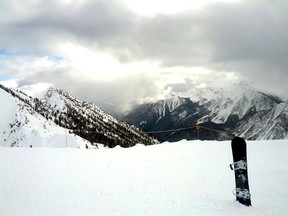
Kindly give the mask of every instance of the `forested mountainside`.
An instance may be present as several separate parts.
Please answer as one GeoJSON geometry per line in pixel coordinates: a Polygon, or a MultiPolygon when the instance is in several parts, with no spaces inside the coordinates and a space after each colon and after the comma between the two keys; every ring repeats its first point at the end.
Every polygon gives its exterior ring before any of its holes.
{"type": "MultiPolygon", "coordinates": [[[[156,139],[148,135],[133,125],[127,123],[119,120],[106,113],[95,105],[91,103],[84,102],[72,96],[68,93],[59,89],[50,88],[44,93],[42,98],[33,98],[18,90],[6,88],[2,85],[0,86],[2,93],[4,91],[16,100],[16,104],[12,105],[18,107],[13,115],[17,117],[18,116],[28,112],[32,116],[39,115],[42,117],[43,125],[48,122],[52,122],[68,131],[81,137],[93,144],[102,143],[110,147],[114,147],[117,145],[124,147],[129,147],[134,145],[137,143],[142,143],[148,145],[159,143],[156,139]]],[[[22,119],[16,118],[6,119],[7,122],[3,123],[2,131],[4,129],[6,134],[11,134],[17,126],[22,128],[29,127],[30,117],[24,114],[22,119]]],[[[12,101],[7,99],[7,94],[5,94],[5,98],[1,99],[1,106],[7,111],[7,107],[11,106],[12,101]]],[[[25,140],[19,141],[12,141],[15,142],[25,142],[25,140]]],[[[3,109],[2,115],[6,115],[3,109]]]]}

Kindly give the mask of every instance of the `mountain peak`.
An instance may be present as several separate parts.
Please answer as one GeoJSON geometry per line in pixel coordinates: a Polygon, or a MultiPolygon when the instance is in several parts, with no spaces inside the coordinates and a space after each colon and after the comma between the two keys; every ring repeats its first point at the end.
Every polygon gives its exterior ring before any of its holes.
{"type": "Polygon", "coordinates": [[[2,146],[11,147],[74,147],[79,148],[89,144],[88,142],[75,135],[65,133],[65,129],[57,125],[50,119],[45,118],[43,115],[37,112],[38,108],[38,102],[27,96],[22,92],[0,86],[0,100],[4,102],[1,104],[0,111],[2,115],[0,115],[0,142],[2,146]]]}
{"type": "Polygon", "coordinates": [[[65,105],[65,101],[62,96],[61,98],[62,92],[63,91],[59,91],[61,90],[51,87],[46,90],[45,94],[42,95],[42,98],[40,98],[41,101],[45,101],[45,103],[47,103],[51,105],[51,107],[52,107],[60,112],[66,112],[67,110],[66,106],[65,105]]]}

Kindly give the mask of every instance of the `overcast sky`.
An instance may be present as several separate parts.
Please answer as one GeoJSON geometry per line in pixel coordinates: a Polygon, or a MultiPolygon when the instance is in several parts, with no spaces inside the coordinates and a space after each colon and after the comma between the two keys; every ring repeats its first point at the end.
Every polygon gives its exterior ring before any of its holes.
{"type": "Polygon", "coordinates": [[[6,85],[20,88],[31,93],[39,91],[51,85],[60,88],[85,101],[104,101],[125,109],[130,104],[162,97],[176,86],[181,89],[211,86],[223,87],[243,80],[270,91],[288,97],[288,1],[282,0],[144,0],[0,0],[0,82],[6,85]]]}

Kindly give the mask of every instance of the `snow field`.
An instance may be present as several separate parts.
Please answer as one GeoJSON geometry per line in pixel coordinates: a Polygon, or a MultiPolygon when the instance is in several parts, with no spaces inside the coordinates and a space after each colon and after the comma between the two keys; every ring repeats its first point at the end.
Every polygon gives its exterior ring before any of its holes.
{"type": "Polygon", "coordinates": [[[288,178],[287,163],[288,140],[280,140],[276,141],[247,141],[249,182],[252,196],[252,207],[246,207],[236,202],[232,191],[235,187],[234,180],[234,173],[230,170],[229,165],[232,161],[230,141],[219,142],[213,141],[182,141],[175,143],[167,143],[151,146],[138,145],[132,148],[126,149],[118,147],[111,149],[101,147],[93,150],[65,148],[0,148],[0,216],[37,215],[53,216],[104,215],[153,215],[157,216],[202,215],[230,215],[255,215],[268,216],[287,215],[288,211],[287,199],[288,193],[287,182],[288,178]]]}

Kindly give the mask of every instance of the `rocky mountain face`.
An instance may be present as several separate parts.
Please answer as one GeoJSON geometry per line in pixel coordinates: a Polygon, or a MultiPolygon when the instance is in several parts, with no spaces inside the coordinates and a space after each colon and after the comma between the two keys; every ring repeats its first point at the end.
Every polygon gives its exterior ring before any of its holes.
{"type": "MultiPolygon", "coordinates": [[[[2,113],[4,116],[12,102],[16,110],[13,115],[19,116],[24,114],[24,118],[10,118],[10,128],[3,126],[1,131],[6,130],[1,133],[11,134],[15,133],[15,136],[19,136],[20,127],[24,136],[26,128],[32,127],[28,122],[36,116],[42,124],[41,125],[41,132],[35,128],[34,133],[41,133],[42,138],[47,131],[43,128],[43,124],[50,125],[50,130],[53,130],[54,125],[61,128],[78,137],[81,137],[89,142],[89,146],[97,145],[97,143],[101,143],[107,146],[112,147],[119,145],[123,147],[129,147],[139,143],[149,145],[159,143],[156,139],[148,135],[133,125],[118,120],[91,103],[87,103],[79,100],[63,90],[51,88],[46,91],[40,98],[33,98],[26,95],[23,92],[7,88],[1,85],[0,90],[4,96],[1,96],[1,105],[3,110],[2,113]],[[28,112],[31,117],[27,117],[28,112]]],[[[22,145],[27,142],[23,140],[15,140],[11,143],[6,145],[22,145]]]]}
{"type": "Polygon", "coordinates": [[[235,135],[243,137],[247,139],[283,139],[288,138],[288,114],[287,110],[288,102],[274,95],[262,92],[243,84],[239,85],[228,89],[215,89],[209,88],[179,93],[175,92],[167,99],[148,104],[143,104],[136,107],[129,113],[122,118],[127,121],[136,125],[144,130],[153,134],[163,140],[170,141],[177,141],[183,139],[214,139],[219,140],[230,139],[235,135]],[[201,125],[201,130],[195,130],[195,125],[201,125]]]}

